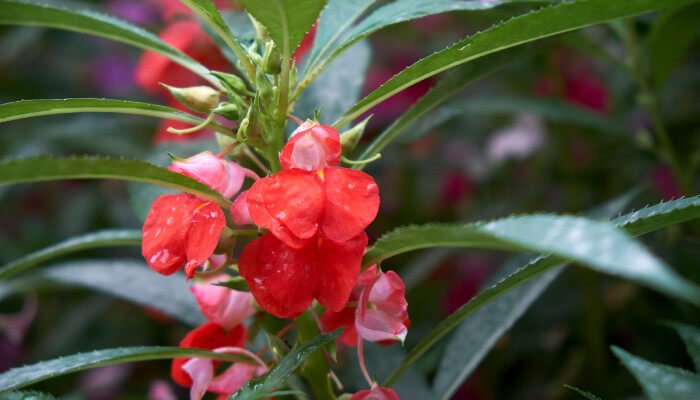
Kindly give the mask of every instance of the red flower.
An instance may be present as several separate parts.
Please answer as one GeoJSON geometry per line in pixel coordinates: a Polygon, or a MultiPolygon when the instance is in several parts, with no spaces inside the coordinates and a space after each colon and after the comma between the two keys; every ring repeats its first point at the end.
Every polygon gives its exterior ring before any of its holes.
{"type": "Polygon", "coordinates": [[[361,231],[355,237],[340,243],[317,236],[313,237],[307,246],[298,249],[290,247],[276,237],[272,233],[268,233],[248,244],[245,248],[239,262],[239,272],[247,281],[256,300],[261,307],[273,315],[283,318],[292,318],[304,311],[315,298],[328,309],[339,311],[343,309],[358,276],[363,253],[367,243],[367,235],[361,231]]]}
{"type": "MultiPolygon", "coordinates": [[[[185,19],[171,23],[163,30],[159,36],[162,40],[185,53],[208,68],[216,70],[224,70],[229,68],[229,63],[221,54],[218,48],[215,44],[203,30],[197,21],[193,19],[185,19]]],[[[199,76],[162,55],[152,52],[145,52],[141,58],[135,72],[136,83],[145,90],[154,93],[166,93],[158,83],[162,82],[177,87],[188,87],[202,84],[203,80],[199,76]]]]}
{"type": "Polygon", "coordinates": [[[375,218],[379,205],[378,187],[372,177],[358,170],[343,168],[325,168],[317,173],[295,169],[280,172],[270,177],[258,180],[247,193],[248,210],[253,221],[259,226],[269,230],[287,245],[298,249],[305,246],[317,233],[322,237],[337,242],[347,241],[361,233],[375,218]]]}
{"type": "Polygon", "coordinates": [[[292,56],[293,59],[296,60],[297,65],[299,64],[299,60],[301,59],[311,50],[314,40],[317,29],[318,23],[315,23],[310,30],[306,34],[299,45],[294,52],[292,56]]]}
{"type": "MultiPolygon", "coordinates": [[[[246,340],[246,329],[242,324],[227,332],[220,326],[212,322],[207,322],[188,333],[180,342],[179,347],[186,348],[194,348],[208,350],[225,347],[244,347],[246,340]]],[[[171,365],[171,375],[173,380],[178,384],[184,387],[190,387],[193,382],[191,376],[181,368],[191,359],[183,358],[175,358],[171,365]]],[[[215,365],[220,364],[215,361],[215,365]]]]}
{"type": "Polygon", "coordinates": [[[308,171],[316,171],[326,167],[335,167],[340,163],[341,153],[340,137],[337,130],[329,126],[323,126],[318,123],[307,120],[294,131],[287,143],[282,150],[279,156],[282,168],[285,170],[296,168],[308,171]]]}
{"type": "Polygon", "coordinates": [[[226,224],[224,214],[218,205],[189,194],[173,194],[161,196],[153,202],[142,229],[143,234],[142,253],[148,264],[153,270],[164,275],[171,275],[184,266],[187,277],[192,278],[198,265],[203,264],[213,253],[219,240],[219,236],[226,224]]]}
{"type": "Polygon", "coordinates": [[[400,399],[394,390],[390,388],[373,387],[371,390],[365,390],[355,393],[349,400],[400,400],[400,399]]]}

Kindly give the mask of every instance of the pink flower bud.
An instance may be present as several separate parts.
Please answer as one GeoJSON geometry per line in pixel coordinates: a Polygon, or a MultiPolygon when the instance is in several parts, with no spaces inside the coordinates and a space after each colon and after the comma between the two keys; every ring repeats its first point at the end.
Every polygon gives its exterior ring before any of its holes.
{"type": "Polygon", "coordinates": [[[400,277],[393,270],[385,273],[380,272],[372,282],[368,283],[361,295],[356,315],[355,326],[361,338],[368,341],[377,342],[397,340],[403,342],[407,334],[407,330],[410,323],[407,311],[407,303],[405,297],[405,286],[400,277]]]}
{"type": "Polygon", "coordinates": [[[280,157],[281,166],[285,170],[296,168],[308,171],[316,171],[328,167],[335,167],[340,163],[341,149],[339,133],[334,128],[307,120],[295,130],[281,152],[280,157]]]}
{"type": "Polygon", "coordinates": [[[202,312],[208,320],[217,324],[227,330],[229,330],[243,322],[243,321],[256,313],[256,311],[252,303],[253,297],[251,293],[233,290],[225,287],[214,285],[214,283],[220,282],[226,279],[224,275],[220,275],[209,280],[195,283],[190,289],[194,295],[202,312]]]}
{"type": "Polygon", "coordinates": [[[393,389],[389,388],[374,387],[370,390],[366,390],[360,391],[354,394],[349,400],[400,400],[399,396],[396,393],[393,389]]]}
{"type": "Polygon", "coordinates": [[[232,162],[219,157],[210,152],[203,152],[187,159],[175,161],[168,169],[174,172],[180,173],[203,183],[218,191],[225,197],[229,198],[236,194],[242,187],[245,177],[247,176],[257,179],[257,174],[232,162]]]}

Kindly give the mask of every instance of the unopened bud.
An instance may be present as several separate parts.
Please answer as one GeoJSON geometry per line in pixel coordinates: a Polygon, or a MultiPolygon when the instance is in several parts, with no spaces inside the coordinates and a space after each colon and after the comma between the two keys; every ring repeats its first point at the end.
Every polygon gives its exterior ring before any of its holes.
{"type": "Polygon", "coordinates": [[[264,72],[275,75],[281,72],[282,59],[279,51],[272,41],[265,42],[265,50],[262,63],[262,67],[264,72]]]}
{"type": "Polygon", "coordinates": [[[350,129],[344,132],[340,136],[340,140],[342,151],[345,155],[346,154],[355,148],[362,136],[364,132],[366,126],[371,116],[365,119],[361,122],[350,129]]]}
{"type": "Polygon", "coordinates": [[[272,84],[267,77],[262,71],[258,70],[256,76],[256,87],[258,92],[257,97],[265,109],[269,109],[274,99],[274,95],[273,88],[272,84]]]}
{"type": "Polygon", "coordinates": [[[185,88],[177,88],[162,84],[177,100],[191,110],[198,113],[208,113],[218,105],[220,96],[220,92],[208,86],[200,86],[185,88]]]}
{"type": "Polygon", "coordinates": [[[222,102],[215,108],[211,111],[217,114],[222,116],[227,119],[232,120],[238,120],[241,116],[241,110],[239,106],[235,104],[226,102],[222,102]]]}
{"type": "Polygon", "coordinates": [[[241,95],[249,95],[250,93],[247,88],[245,82],[239,77],[233,74],[226,73],[222,72],[211,72],[211,74],[217,78],[222,84],[228,93],[229,97],[235,97],[241,95]]]}

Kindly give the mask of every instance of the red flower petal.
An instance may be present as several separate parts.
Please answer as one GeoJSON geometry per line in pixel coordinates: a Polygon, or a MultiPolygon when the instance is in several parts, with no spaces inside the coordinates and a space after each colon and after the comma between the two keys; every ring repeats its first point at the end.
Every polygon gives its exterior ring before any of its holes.
{"type": "Polygon", "coordinates": [[[374,387],[370,390],[366,390],[360,391],[354,394],[349,400],[401,400],[393,389],[389,388],[374,387]]]}
{"type": "Polygon", "coordinates": [[[311,304],[318,285],[319,276],[314,269],[314,255],[315,246],[310,246],[300,249],[295,249],[288,246],[270,232],[246,245],[239,261],[239,272],[247,281],[256,300],[261,307],[272,314],[281,318],[293,318],[302,312],[311,304]]]}
{"type": "Polygon", "coordinates": [[[316,171],[328,167],[335,167],[340,163],[341,157],[341,150],[340,137],[338,131],[330,126],[322,125],[316,122],[310,123],[307,121],[294,131],[292,135],[281,151],[279,157],[281,165],[284,170],[288,170],[294,168],[309,171],[316,171]]]}
{"type": "MultiPolygon", "coordinates": [[[[227,333],[223,328],[216,324],[211,322],[207,322],[188,333],[182,340],[178,346],[182,348],[195,348],[209,350],[222,347],[241,347],[245,346],[246,338],[246,330],[243,325],[239,325],[227,333]]],[[[171,365],[171,375],[173,380],[178,384],[185,387],[190,387],[192,384],[192,380],[188,373],[183,370],[182,366],[190,359],[186,358],[175,358],[171,365]]]]}
{"type": "Polygon", "coordinates": [[[316,174],[299,170],[281,171],[272,176],[256,181],[248,192],[248,209],[251,217],[256,224],[271,231],[277,237],[288,245],[297,248],[302,248],[316,232],[322,215],[324,203],[323,198],[323,189],[320,180],[316,174]]]}
{"type": "Polygon", "coordinates": [[[317,298],[322,305],[333,311],[339,311],[343,309],[348,301],[360,271],[362,256],[369,240],[364,232],[357,235],[346,242],[338,243],[325,239],[319,239],[318,249],[314,250],[316,265],[316,271],[320,278],[317,298]]]}
{"type": "Polygon", "coordinates": [[[376,217],[380,201],[378,188],[376,183],[372,177],[360,171],[346,168],[327,168],[323,170],[325,186],[326,203],[321,228],[324,235],[334,241],[341,242],[348,240],[362,232],[376,217]]]}
{"type": "Polygon", "coordinates": [[[337,341],[349,347],[353,347],[357,345],[358,334],[355,328],[355,307],[346,307],[336,313],[331,310],[326,310],[320,319],[327,331],[333,331],[341,327],[346,327],[337,341]]]}
{"type": "Polygon", "coordinates": [[[225,225],[225,219],[219,206],[215,204],[188,194],[174,194],[162,196],[155,200],[144,223],[142,230],[143,234],[142,253],[148,264],[153,270],[164,275],[170,275],[178,270],[187,262],[189,269],[187,273],[190,278],[198,264],[202,264],[213,252],[218,242],[220,233],[225,225]]]}

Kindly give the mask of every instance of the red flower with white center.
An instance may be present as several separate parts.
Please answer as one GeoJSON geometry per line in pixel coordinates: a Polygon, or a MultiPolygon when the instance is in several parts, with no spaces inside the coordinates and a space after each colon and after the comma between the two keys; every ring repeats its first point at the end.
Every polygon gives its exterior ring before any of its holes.
{"type": "Polygon", "coordinates": [[[228,199],[240,191],[246,176],[250,177],[254,179],[259,179],[258,175],[252,171],[233,162],[220,157],[210,152],[203,152],[187,159],[175,161],[167,169],[185,175],[209,186],[220,193],[228,199]]]}
{"type": "Polygon", "coordinates": [[[188,279],[193,277],[197,266],[203,264],[213,253],[218,243],[220,235],[226,224],[224,214],[218,205],[189,194],[173,194],[159,197],[153,203],[142,228],[143,237],[142,246],[142,253],[150,268],[164,275],[171,275],[184,266],[188,279]]]}
{"type": "Polygon", "coordinates": [[[256,310],[252,303],[253,299],[252,293],[233,290],[225,287],[215,285],[215,283],[221,282],[226,280],[226,275],[221,275],[204,281],[195,283],[190,289],[196,299],[200,309],[207,319],[221,326],[226,329],[231,329],[256,313],[256,310]]]}
{"type": "MultiPolygon", "coordinates": [[[[214,376],[216,368],[220,365],[220,362],[202,358],[181,359],[173,359],[171,366],[171,376],[176,383],[182,386],[191,388],[191,399],[198,400],[208,391],[219,394],[231,394],[239,388],[247,381],[264,373],[266,369],[263,362],[256,358],[261,365],[256,365],[241,363],[234,363],[217,376],[214,376]]],[[[208,322],[191,331],[178,345],[183,348],[195,348],[237,354],[251,354],[243,349],[246,339],[246,330],[243,325],[239,325],[227,332],[224,328],[212,322],[208,322]]]]}
{"type": "Polygon", "coordinates": [[[321,125],[317,122],[307,120],[294,131],[287,143],[282,150],[279,156],[281,165],[284,170],[289,170],[295,168],[310,171],[316,171],[326,167],[335,167],[340,163],[341,155],[341,150],[340,137],[337,130],[329,126],[321,125]]]}
{"type": "Polygon", "coordinates": [[[361,233],[375,218],[379,205],[378,187],[372,177],[358,170],[343,168],[324,168],[317,173],[296,169],[281,172],[266,178],[258,180],[247,192],[247,200],[248,210],[253,221],[259,226],[269,230],[287,245],[298,249],[308,244],[316,235],[337,242],[347,241],[361,233]]]}
{"type": "Polygon", "coordinates": [[[393,389],[389,388],[374,387],[370,390],[366,390],[360,391],[351,396],[349,400],[400,400],[399,396],[396,393],[393,389]]]}
{"type": "Polygon", "coordinates": [[[298,249],[290,247],[269,232],[246,246],[239,261],[239,272],[247,281],[258,304],[269,313],[282,318],[293,318],[309,307],[314,298],[327,308],[336,311],[343,310],[359,273],[362,255],[367,244],[367,235],[362,231],[349,240],[339,243],[318,236],[313,237],[306,247],[298,249]]]}
{"type": "Polygon", "coordinates": [[[375,342],[392,341],[396,340],[404,342],[410,322],[407,311],[407,302],[405,298],[405,285],[399,276],[393,271],[377,273],[374,279],[366,285],[361,294],[356,315],[355,326],[360,337],[365,340],[375,342]]]}

